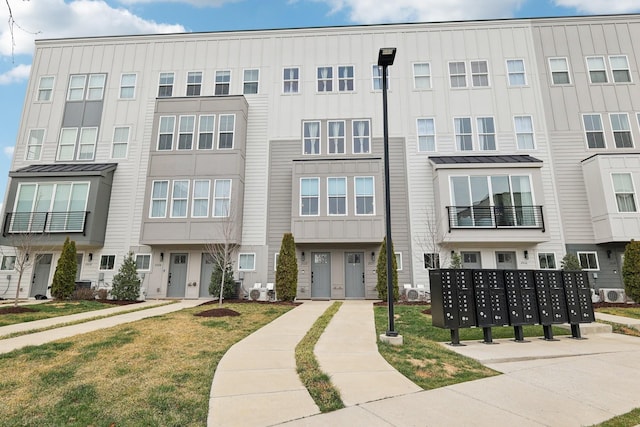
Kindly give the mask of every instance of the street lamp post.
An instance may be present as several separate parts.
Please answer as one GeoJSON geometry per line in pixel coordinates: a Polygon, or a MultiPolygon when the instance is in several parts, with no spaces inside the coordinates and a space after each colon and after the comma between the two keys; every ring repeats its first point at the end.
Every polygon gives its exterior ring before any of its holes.
{"type": "Polygon", "coordinates": [[[394,255],[392,250],[391,227],[391,215],[389,165],[389,147],[388,124],[387,91],[387,67],[393,64],[396,53],[396,48],[381,48],[379,51],[378,62],[378,66],[382,68],[383,119],[384,157],[385,193],[386,244],[387,266],[387,288],[388,310],[388,328],[386,332],[386,337],[397,337],[399,333],[395,330],[394,323],[394,301],[392,265],[392,258],[394,255]]]}

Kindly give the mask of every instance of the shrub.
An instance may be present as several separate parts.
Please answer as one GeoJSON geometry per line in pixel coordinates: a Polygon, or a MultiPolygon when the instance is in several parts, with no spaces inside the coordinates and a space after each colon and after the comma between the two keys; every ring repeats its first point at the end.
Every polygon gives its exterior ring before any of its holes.
{"type": "Polygon", "coordinates": [[[561,262],[561,266],[562,270],[575,271],[583,270],[582,269],[580,262],[578,258],[575,254],[567,253],[563,258],[561,262]]]}
{"type": "MultiPolygon", "coordinates": [[[[233,276],[233,269],[230,263],[225,267],[224,280],[223,299],[233,298],[235,295],[235,282],[233,276]]],[[[219,298],[220,294],[220,286],[222,279],[222,270],[218,263],[215,263],[211,276],[209,287],[209,293],[215,298],[219,298]]]]}
{"type": "Polygon", "coordinates": [[[455,252],[453,252],[452,256],[451,254],[450,268],[454,269],[458,269],[462,268],[462,259],[459,253],[455,252]]]}
{"type": "MultiPolygon", "coordinates": [[[[377,264],[377,282],[376,287],[378,294],[378,298],[384,301],[387,301],[387,290],[388,286],[387,281],[387,265],[386,236],[383,241],[379,252],[377,264]]],[[[393,288],[394,296],[393,294],[394,301],[398,301],[399,297],[397,266],[396,256],[392,256],[392,274],[393,288]]],[[[393,243],[392,246],[392,253],[396,253],[393,250],[393,243]]]]}
{"type": "Polygon", "coordinates": [[[59,299],[69,299],[72,295],[75,289],[75,282],[77,270],[77,263],[75,243],[67,237],[63,246],[61,255],[56,267],[51,287],[51,293],[54,298],[59,299]]]}
{"type": "Polygon", "coordinates": [[[276,293],[279,299],[283,301],[292,301],[296,298],[298,271],[294,237],[291,233],[284,233],[279,254],[276,275],[276,293]]]}
{"type": "Polygon", "coordinates": [[[107,289],[101,288],[103,289],[98,289],[96,293],[97,294],[97,298],[101,300],[106,300],[108,296],[109,293],[107,289]]]}
{"type": "Polygon", "coordinates": [[[139,298],[140,290],[140,279],[137,273],[135,261],[133,257],[133,253],[129,252],[121,265],[117,274],[113,277],[111,295],[117,300],[127,300],[134,301],[139,298]]]}
{"type": "Polygon", "coordinates": [[[631,242],[625,246],[624,259],[622,270],[622,274],[625,291],[628,297],[635,301],[640,301],[640,241],[631,240],[631,242]]]}
{"type": "Polygon", "coordinates": [[[76,289],[73,293],[71,299],[74,300],[94,300],[97,292],[95,290],[87,288],[79,288],[81,289],[76,289]]]}

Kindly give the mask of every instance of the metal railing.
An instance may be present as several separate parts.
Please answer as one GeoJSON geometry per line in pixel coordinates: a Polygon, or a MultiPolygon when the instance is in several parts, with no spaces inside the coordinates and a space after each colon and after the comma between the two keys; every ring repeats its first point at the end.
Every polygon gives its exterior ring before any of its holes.
{"type": "Polygon", "coordinates": [[[505,206],[501,207],[493,206],[447,206],[449,226],[449,233],[453,229],[479,229],[484,228],[507,229],[511,228],[522,229],[540,229],[543,233],[545,230],[544,218],[542,206],[505,206]]]}
{"type": "Polygon", "coordinates": [[[36,234],[53,233],[81,233],[85,234],[86,221],[89,213],[88,211],[66,211],[64,212],[12,212],[6,213],[3,229],[3,236],[7,237],[7,234],[32,233],[36,234]]]}

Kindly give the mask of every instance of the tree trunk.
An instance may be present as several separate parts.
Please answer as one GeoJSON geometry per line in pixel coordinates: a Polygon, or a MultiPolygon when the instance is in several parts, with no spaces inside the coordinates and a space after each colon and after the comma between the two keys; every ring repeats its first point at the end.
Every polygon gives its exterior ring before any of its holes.
{"type": "Polygon", "coordinates": [[[17,285],[15,301],[14,302],[14,306],[18,307],[19,294],[20,290],[20,286],[23,274],[22,268],[19,272],[18,280],[17,285]]]}

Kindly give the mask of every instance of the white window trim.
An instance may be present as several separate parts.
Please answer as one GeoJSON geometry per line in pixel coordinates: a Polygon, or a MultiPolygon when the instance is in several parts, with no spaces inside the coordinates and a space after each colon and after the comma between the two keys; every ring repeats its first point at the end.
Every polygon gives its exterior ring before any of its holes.
{"type": "Polygon", "coordinates": [[[610,174],[611,188],[614,196],[614,200],[616,207],[616,212],[622,214],[632,214],[638,212],[638,202],[636,188],[632,172],[611,172],[610,174]],[[620,211],[617,200],[617,194],[629,194],[625,192],[616,192],[614,179],[613,176],[615,175],[629,175],[631,181],[633,201],[636,208],[636,211],[620,211]]]}
{"type": "Polygon", "coordinates": [[[299,181],[299,217],[316,217],[320,216],[321,208],[320,199],[321,201],[321,194],[320,177],[301,177],[299,181]],[[303,195],[302,194],[302,180],[315,180],[317,183],[317,187],[318,191],[317,195],[318,205],[317,214],[302,214],[302,205],[303,207],[302,199],[303,195]]]}
{"type": "Polygon", "coordinates": [[[332,176],[326,178],[327,192],[327,216],[348,216],[348,178],[345,176],[332,176]],[[330,204],[329,181],[330,179],[340,179],[344,180],[345,188],[344,200],[345,202],[345,214],[334,214],[330,213],[330,204]]]}
{"type": "Polygon", "coordinates": [[[470,70],[467,70],[467,66],[466,61],[448,61],[447,64],[447,69],[449,84],[449,88],[452,89],[456,90],[461,89],[465,89],[469,88],[469,83],[467,77],[468,74],[470,70]],[[465,67],[465,71],[464,74],[451,74],[450,64],[452,64],[453,63],[463,63],[465,67]],[[455,86],[455,88],[452,84],[452,77],[454,76],[458,77],[460,76],[464,76],[465,83],[464,86],[455,86]]]}
{"type": "MultiPolygon", "coordinates": [[[[73,74],[69,76],[69,82],[67,90],[66,100],[70,102],[80,102],[85,100],[87,95],[87,88],[88,74],[73,74]],[[78,99],[70,99],[71,91],[72,90],[71,84],[72,78],[79,76],[85,77],[84,78],[82,90],[82,96],[78,99]]],[[[72,88],[75,89],[80,89],[80,87],[79,86],[72,88]]]]}
{"type": "MultiPolygon", "coordinates": [[[[371,120],[367,119],[352,119],[351,122],[351,142],[352,154],[357,156],[362,155],[369,155],[373,152],[372,129],[371,120]],[[368,136],[367,134],[369,148],[368,151],[355,152],[355,143],[356,137],[362,137],[355,134],[356,125],[355,127],[356,122],[368,122],[368,136]]],[[[346,133],[346,127],[345,129],[345,135],[346,133]]]]}
{"type": "Polygon", "coordinates": [[[528,83],[526,69],[526,64],[523,58],[508,58],[504,60],[506,61],[505,62],[507,81],[507,86],[510,87],[524,87],[528,86],[528,83]],[[513,74],[521,74],[519,73],[512,73],[509,71],[509,67],[508,65],[509,61],[521,61],[523,66],[523,70],[522,72],[524,79],[524,83],[521,85],[512,85],[511,83],[510,76],[513,74]]]}
{"type": "MultiPolygon", "coordinates": [[[[383,67],[378,66],[376,62],[375,64],[371,64],[371,92],[381,92],[383,84],[382,79],[383,79],[382,72],[383,67]],[[378,67],[380,69],[380,73],[379,77],[374,75],[374,67],[378,67]],[[380,87],[378,90],[375,86],[376,79],[380,79],[380,87]]],[[[390,77],[390,73],[391,67],[387,67],[387,73],[386,71],[387,79],[387,91],[390,91],[390,86],[391,88],[390,81],[391,83],[390,77]]]]}
{"type": "Polygon", "coordinates": [[[605,131],[604,126],[604,122],[602,119],[602,114],[598,113],[584,113],[581,115],[582,121],[582,126],[585,138],[585,146],[587,150],[602,150],[607,149],[608,145],[605,131]],[[588,135],[588,132],[595,133],[595,131],[587,131],[586,124],[584,120],[585,116],[599,116],[600,120],[601,129],[600,130],[603,136],[604,147],[589,147],[589,143],[587,135],[588,135]]]}
{"type": "Polygon", "coordinates": [[[463,153],[468,152],[472,152],[475,150],[474,135],[474,122],[473,117],[469,116],[458,116],[453,118],[453,140],[455,152],[459,152],[463,153]],[[471,133],[457,134],[456,119],[469,119],[471,128],[471,133]],[[463,136],[470,135],[471,137],[471,150],[465,150],[458,146],[457,141],[457,135],[463,136]]]}
{"type": "Polygon", "coordinates": [[[403,263],[402,252],[395,252],[394,254],[396,258],[397,270],[398,271],[402,271],[403,269],[403,263]]]}
{"type": "Polygon", "coordinates": [[[213,145],[219,150],[233,150],[235,147],[236,137],[235,139],[236,134],[235,130],[236,126],[236,114],[231,113],[231,114],[226,113],[224,114],[218,114],[218,124],[217,139],[216,137],[217,143],[213,145]],[[228,116],[233,117],[233,127],[231,131],[226,130],[222,132],[221,124],[222,118],[228,116]],[[231,147],[220,147],[220,137],[222,133],[227,134],[231,133],[232,137],[232,143],[231,147]]]}
{"type": "Polygon", "coordinates": [[[517,115],[513,117],[514,131],[516,147],[517,151],[533,151],[537,149],[535,134],[535,127],[533,117],[532,115],[517,115]],[[533,148],[520,148],[518,141],[518,135],[523,135],[526,133],[518,132],[516,125],[516,119],[521,117],[529,117],[531,124],[531,132],[533,143],[533,148]]]}
{"type": "Polygon", "coordinates": [[[171,188],[170,186],[171,195],[170,218],[187,218],[189,214],[189,197],[191,189],[190,180],[186,179],[178,179],[171,181],[171,188]],[[176,199],[174,194],[175,190],[175,186],[177,182],[187,182],[186,194],[185,198],[176,199]],[[183,216],[174,216],[173,211],[176,200],[181,201],[186,200],[186,204],[185,213],[183,216]]]}
{"type": "Polygon", "coordinates": [[[231,216],[231,208],[232,210],[231,202],[233,187],[233,179],[229,178],[214,179],[213,194],[213,199],[212,216],[215,218],[226,218],[231,216]],[[216,191],[217,186],[216,184],[220,181],[229,181],[229,191],[228,196],[217,196],[216,191]],[[225,215],[216,215],[216,208],[215,210],[217,200],[228,200],[229,207],[225,215]]]}
{"type": "MultiPolygon", "coordinates": [[[[478,146],[478,152],[494,152],[499,150],[498,144],[497,131],[496,121],[494,116],[477,116],[475,121],[476,129],[476,138],[478,146]],[[479,119],[491,119],[493,124],[494,132],[492,133],[480,133],[480,128],[478,124],[479,119]],[[482,136],[486,136],[489,135],[493,135],[494,139],[494,143],[495,147],[492,149],[486,148],[488,149],[482,148],[480,140],[482,136]]],[[[473,131],[473,123],[472,125],[472,133],[473,131]]],[[[473,135],[472,138],[473,141],[473,135]]]]}
{"type": "Polygon", "coordinates": [[[136,97],[137,75],[137,73],[121,73],[120,80],[120,82],[118,92],[118,99],[123,100],[134,100],[136,97]],[[123,86],[123,84],[122,80],[124,76],[128,76],[133,74],[134,78],[135,76],[133,86],[123,86]],[[124,98],[120,95],[122,95],[122,89],[125,88],[129,88],[132,87],[133,89],[133,94],[130,98],[128,97],[124,98]]]}
{"type": "Polygon", "coordinates": [[[167,218],[167,209],[169,205],[168,201],[169,197],[171,181],[169,180],[153,180],[151,187],[150,199],[149,210],[149,218],[153,219],[158,218],[167,218]],[[152,216],[153,212],[153,201],[156,200],[153,196],[153,190],[156,182],[163,182],[167,183],[167,190],[166,195],[164,199],[157,199],[158,201],[163,200],[165,201],[165,205],[164,214],[161,216],[152,216]]]}
{"type": "Polygon", "coordinates": [[[238,254],[238,270],[241,271],[255,271],[256,261],[256,253],[248,252],[242,252],[238,254]],[[251,256],[252,260],[253,260],[253,264],[251,268],[243,268],[241,265],[240,259],[241,259],[243,255],[246,256],[251,256]]]}
{"type": "Polygon", "coordinates": [[[277,271],[277,267],[279,258],[279,252],[275,252],[274,255],[274,267],[273,271],[277,271]]]}
{"type": "Polygon", "coordinates": [[[98,267],[100,272],[101,271],[112,271],[116,270],[117,260],[117,255],[115,254],[101,254],[100,257],[98,267]],[[113,268],[109,268],[103,269],[102,266],[102,262],[101,262],[103,257],[114,257],[113,268]]]}
{"type": "Polygon", "coordinates": [[[186,72],[185,79],[185,97],[193,97],[202,96],[203,94],[204,72],[203,70],[191,70],[186,72]],[[200,87],[200,93],[197,95],[188,95],[188,90],[190,85],[195,86],[199,85],[200,87]],[[193,83],[189,83],[189,74],[195,74],[197,73],[201,74],[200,75],[200,83],[198,84],[193,83]]]}
{"type": "MultiPolygon", "coordinates": [[[[376,185],[374,176],[354,176],[353,184],[354,192],[354,197],[353,201],[354,205],[354,212],[355,216],[376,216],[376,185]],[[371,196],[373,200],[372,201],[373,213],[357,213],[357,200],[358,196],[357,189],[357,183],[356,185],[357,178],[371,178],[373,186],[373,193],[371,196]]],[[[368,195],[364,196],[361,197],[369,197],[368,195]]]]}
{"type": "Polygon", "coordinates": [[[325,66],[317,66],[315,70],[315,80],[314,78],[315,86],[315,90],[317,94],[333,93],[337,92],[335,82],[335,74],[334,70],[335,66],[327,65],[325,66]],[[319,69],[326,68],[332,69],[331,70],[332,77],[330,78],[322,79],[323,82],[331,81],[331,90],[326,90],[320,91],[318,85],[321,78],[318,75],[319,69]]]}
{"type": "Polygon", "coordinates": [[[85,92],[85,99],[88,101],[102,101],[104,98],[104,94],[107,82],[107,77],[106,73],[92,73],[87,75],[87,80],[85,92]],[[101,86],[91,86],[91,77],[95,76],[103,76],[103,82],[101,86]],[[89,98],[91,90],[99,89],[100,89],[100,96],[97,98],[89,98]]]}
{"type": "Polygon", "coordinates": [[[413,89],[419,91],[424,91],[433,89],[432,80],[432,69],[430,61],[420,61],[412,63],[413,83],[413,89]],[[418,65],[424,65],[426,64],[429,68],[429,75],[416,75],[416,71],[415,66],[418,65]],[[421,88],[423,87],[418,88],[416,84],[417,80],[417,77],[423,78],[428,77],[429,86],[425,88],[421,88]]]}
{"type": "Polygon", "coordinates": [[[232,73],[231,69],[219,69],[214,71],[214,86],[213,95],[216,96],[227,96],[231,94],[232,74],[232,73]],[[228,86],[228,90],[226,94],[216,94],[216,89],[218,84],[222,85],[226,85],[228,86]],[[228,73],[228,82],[218,82],[217,77],[218,77],[218,73],[228,73]]]}
{"type": "Polygon", "coordinates": [[[33,128],[29,130],[27,137],[27,143],[24,155],[24,160],[35,161],[39,161],[42,156],[42,151],[46,135],[46,129],[42,128],[33,128]],[[31,140],[32,140],[31,136],[33,131],[42,131],[42,139],[39,144],[31,144],[31,140]],[[29,158],[30,148],[32,147],[40,147],[38,155],[31,159],[29,158]]]}
{"type": "Polygon", "coordinates": [[[196,125],[200,123],[195,115],[180,115],[177,121],[178,123],[177,129],[178,133],[178,138],[177,136],[175,150],[178,151],[189,151],[194,149],[195,140],[196,132],[196,125]],[[191,148],[180,148],[180,139],[181,135],[191,135],[191,148]],[[189,118],[193,118],[193,128],[189,131],[182,132],[181,125],[184,118],[185,122],[189,118]]]}
{"type": "Polygon", "coordinates": [[[148,268],[144,269],[146,268],[137,269],[136,267],[136,271],[142,271],[146,272],[147,271],[151,271],[152,263],[152,254],[146,253],[136,253],[134,258],[137,268],[137,260],[139,256],[144,257],[149,257],[149,264],[148,268]]]}
{"type": "Polygon", "coordinates": [[[192,189],[191,218],[205,218],[209,217],[210,200],[211,188],[211,180],[207,179],[194,179],[192,189]],[[206,197],[196,197],[195,190],[196,192],[196,183],[203,182],[207,183],[207,193],[206,197]],[[206,213],[203,215],[196,215],[195,211],[196,201],[202,201],[206,199],[206,213]]]}
{"type": "Polygon", "coordinates": [[[557,257],[555,252],[548,252],[538,251],[536,254],[536,258],[538,262],[538,268],[542,270],[557,270],[558,266],[557,257]],[[552,255],[554,260],[555,268],[543,268],[540,263],[540,256],[541,254],[548,255],[552,255]]]}
{"type": "Polygon", "coordinates": [[[599,266],[599,262],[598,255],[597,251],[577,251],[576,256],[577,256],[579,261],[580,261],[580,255],[582,254],[586,255],[593,254],[595,259],[596,264],[596,268],[582,268],[583,271],[598,271],[600,270],[599,266]]]}
{"type": "Polygon", "coordinates": [[[300,80],[301,74],[301,66],[286,66],[282,68],[282,95],[296,95],[302,93],[301,78],[300,80]],[[292,79],[286,80],[284,75],[284,71],[290,69],[298,69],[298,79],[292,79]],[[296,82],[297,84],[297,91],[285,92],[285,85],[286,81],[291,83],[296,82]]]}
{"type": "Polygon", "coordinates": [[[611,111],[609,114],[609,123],[611,127],[612,137],[613,144],[616,149],[631,149],[635,148],[635,142],[633,138],[633,131],[631,127],[631,121],[629,118],[629,114],[625,112],[616,113],[611,111]],[[627,124],[629,127],[628,131],[630,136],[630,140],[632,145],[631,147],[618,147],[616,143],[615,132],[625,132],[627,131],[618,130],[614,129],[613,124],[612,115],[621,115],[626,116],[627,120],[627,124]]]}
{"type": "MultiPolygon", "coordinates": [[[[326,134],[327,132],[327,153],[331,155],[346,154],[347,146],[347,134],[346,136],[347,129],[346,120],[328,120],[327,123],[326,134]],[[338,122],[342,123],[343,127],[343,133],[342,137],[343,141],[343,152],[330,152],[331,146],[330,140],[332,137],[330,132],[331,124],[335,123],[338,122]]],[[[320,140],[320,153],[321,151],[321,131],[319,136],[320,140]]],[[[304,146],[303,149],[304,151],[304,146]]]]}
{"type": "Polygon", "coordinates": [[[16,271],[15,266],[17,255],[3,255],[0,261],[0,271],[8,272],[12,271],[16,271]],[[2,268],[5,264],[5,260],[9,258],[13,258],[13,262],[11,265],[12,268],[2,268]]]}
{"type": "Polygon", "coordinates": [[[52,102],[54,93],[55,85],[55,76],[46,75],[44,76],[40,76],[39,80],[38,81],[38,87],[36,93],[36,97],[35,102],[45,103],[49,103],[52,102]],[[45,78],[51,78],[52,80],[52,85],[51,89],[42,89],[42,80],[45,78]],[[50,91],[49,99],[45,100],[38,99],[40,98],[40,92],[44,90],[49,91],[50,91]]]}
{"type": "MultiPolygon", "coordinates": [[[[301,154],[305,156],[316,156],[322,154],[322,122],[319,120],[306,120],[302,122],[302,141],[301,154]],[[318,134],[317,138],[318,142],[318,151],[316,154],[315,152],[305,153],[305,123],[317,123],[318,127],[318,134]]],[[[345,152],[346,150],[346,122],[345,124],[345,152]]]]}
{"type": "Polygon", "coordinates": [[[196,140],[194,141],[194,145],[196,150],[206,150],[204,151],[214,150],[216,147],[216,114],[202,114],[198,116],[197,125],[196,140]],[[202,117],[213,117],[213,129],[209,132],[201,132],[201,127],[202,117]],[[212,137],[211,148],[200,148],[200,136],[204,133],[211,133],[212,137]]]}
{"type": "MultiPolygon", "coordinates": [[[[549,57],[548,60],[550,83],[551,86],[568,86],[573,84],[570,65],[569,66],[569,61],[567,57],[549,57]],[[554,71],[552,69],[551,65],[551,61],[558,59],[563,59],[566,65],[566,74],[567,72],[569,83],[554,83],[553,79],[553,75],[554,71]]],[[[560,72],[559,70],[555,72],[560,72]]]]}
{"type": "Polygon", "coordinates": [[[179,120],[174,116],[168,115],[170,116],[160,116],[158,122],[158,134],[156,144],[156,151],[173,151],[175,148],[175,139],[176,127],[180,126],[175,126],[179,120]],[[171,149],[160,149],[159,145],[160,143],[160,136],[166,134],[170,134],[166,132],[161,132],[162,120],[164,118],[173,118],[173,124],[171,134],[171,149]]]}
{"type": "Polygon", "coordinates": [[[114,126],[111,142],[110,159],[128,159],[128,150],[130,142],[131,136],[131,126],[114,126]],[[115,142],[115,136],[116,130],[121,128],[128,128],[127,136],[127,140],[125,144],[125,142],[115,142]],[[114,147],[115,144],[122,145],[126,145],[126,151],[123,157],[113,157],[114,147]]]}
{"type": "Polygon", "coordinates": [[[440,259],[441,257],[439,252],[423,252],[422,254],[422,258],[421,263],[423,268],[422,269],[426,271],[434,269],[437,269],[441,267],[441,261],[440,259]],[[437,257],[437,263],[433,263],[434,265],[433,267],[429,267],[425,266],[426,262],[425,261],[426,255],[436,255],[437,257]]]}
{"type": "Polygon", "coordinates": [[[169,96],[163,96],[160,98],[167,98],[172,97],[174,96],[175,80],[175,72],[171,71],[168,71],[164,72],[162,71],[158,73],[158,90],[157,94],[159,98],[160,96],[160,87],[171,87],[171,95],[169,96]],[[160,81],[162,77],[163,74],[171,74],[172,76],[172,82],[170,85],[166,84],[161,84],[160,81]]]}
{"type": "Polygon", "coordinates": [[[433,117],[418,117],[416,120],[416,134],[417,152],[422,153],[432,153],[437,152],[437,140],[436,136],[437,134],[435,118],[433,117]],[[423,135],[419,134],[419,124],[418,124],[420,120],[431,120],[433,123],[434,132],[433,130],[434,146],[434,150],[420,150],[420,136],[431,136],[427,134],[423,135]]]}
{"type": "Polygon", "coordinates": [[[601,85],[610,83],[610,78],[609,73],[607,69],[607,62],[605,56],[599,55],[590,55],[585,57],[585,61],[586,73],[588,76],[589,84],[601,85]],[[596,72],[604,72],[605,76],[605,82],[595,82],[592,80],[591,71],[596,72]],[[589,59],[597,59],[595,58],[601,59],[603,68],[599,69],[591,69],[589,65],[589,59]]]}
{"type": "Polygon", "coordinates": [[[489,67],[489,61],[482,59],[476,59],[474,60],[470,60],[468,65],[469,67],[469,74],[471,78],[471,88],[491,88],[491,79],[489,67]],[[473,73],[472,63],[478,63],[482,63],[482,62],[486,64],[487,69],[486,73],[473,73]],[[486,75],[487,81],[487,85],[475,85],[473,78],[475,76],[483,76],[486,75]]]}
{"type": "Polygon", "coordinates": [[[609,67],[611,71],[611,82],[615,84],[629,84],[633,83],[633,75],[630,68],[628,56],[623,54],[617,55],[608,55],[608,61],[609,67]],[[611,63],[611,59],[617,57],[623,57],[626,59],[627,67],[623,69],[619,68],[614,68],[611,63]],[[619,82],[615,81],[615,76],[614,71],[621,71],[626,70],[629,76],[629,82],[619,82]]]}
{"type": "Polygon", "coordinates": [[[260,93],[260,68],[247,68],[243,69],[243,89],[242,91],[243,95],[255,95],[260,93]],[[246,70],[247,71],[257,71],[258,73],[258,79],[254,81],[255,80],[246,80],[245,75],[246,70]],[[249,93],[245,92],[244,88],[246,83],[256,83],[257,87],[255,93],[249,93]]]}
{"type": "Polygon", "coordinates": [[[335,80],[337,83],[337,93],[345,92],[350,93],[354,93],[357,91],[356,86],[356,69],[355,65],[351,64],[344,64],[335,66],[336,72],[335,80]],[[339,73],[341,67],[352,68],[353,72],[353,76],[346,78],[341,78],[339,73]],[[340,90],[340,80],[351,81],[352,83],[353,89],[348,89],[340,90]]]}

